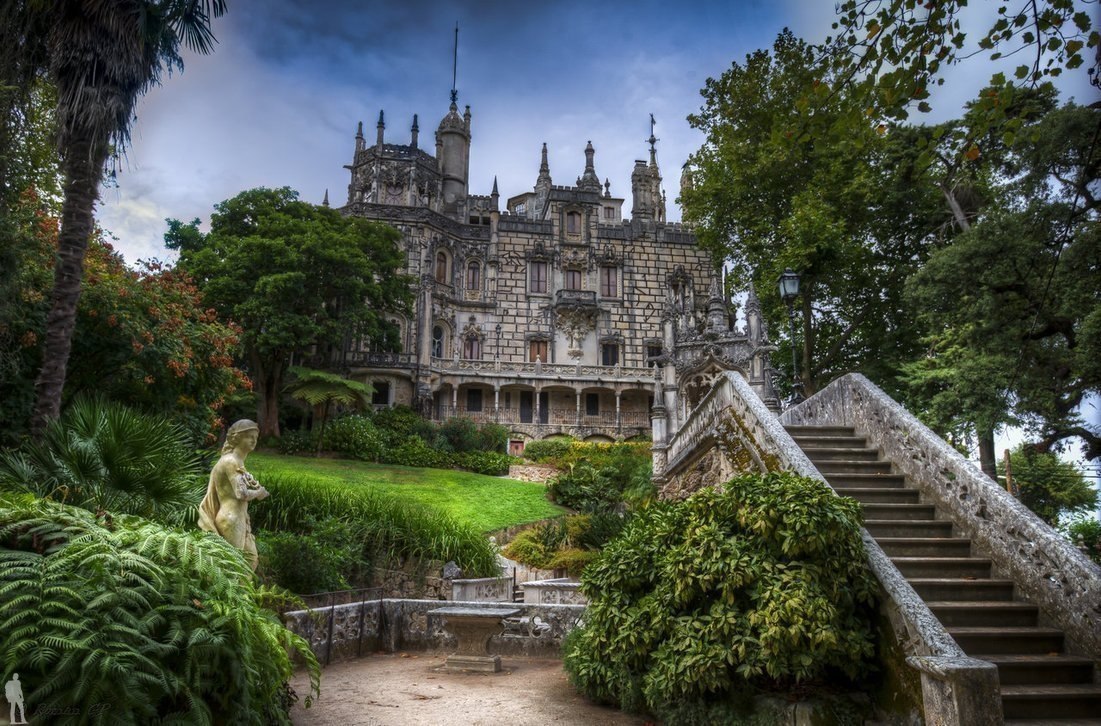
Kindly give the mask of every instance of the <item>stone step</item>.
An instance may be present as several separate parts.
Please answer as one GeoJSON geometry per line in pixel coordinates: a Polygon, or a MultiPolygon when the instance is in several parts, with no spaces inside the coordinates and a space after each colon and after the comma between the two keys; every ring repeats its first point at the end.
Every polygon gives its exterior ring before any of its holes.
{"type": "Polygon", "coordinates": [[[1066,685],[1008,685],[1001,688],[1004,718],[1009,719],[1047,719],[1047,720],[1072,718],[1077,719],[1090,718],[1096,724],[1101,712],[1101,686],[1090,684],[1070,684],[1066,685]]]}
{"type": "Polygon", "coordinates": [[[971,543],[969,538],[937,537],[881,537],[876,540],[880,546],[888,556],[911,557],[925,556],[936,557],[968,557],[971,553],[971,543]]]}
{"type": "Polygon", "coordinates": [[[816,468],[828,479],[835,474],[892,474],[892,466],[890,462],[883,461],[825,460],[818,462],[814,462],[816,468]]]}
{"type": "Polygon", "coordinates": [[[1087,658],[1065,654],[1053,655],[1048,654],[1008,655],[987,655],[983,659],[996,665],[999,670],[999,681],[1003,685],[1048,684],[1060,683],[1067,684],[1091,684],[1093,680],[1093,662],[1087,658]]]}
{"type": "Polygon", "coordinates": [[[993,579],[980,579],[974,580],[943,578],[906,578],[920,597],[927,601],[1013,601],[1014,584],[1011,580],[993,579]]]}
{"type": "Polygon", "coordinates": [[[879,449],[869,447],[861,448],[840,448],[836,447],[830,448],[817,448],[803,447],[803,451],[813,463],[832,461],[863,461],[873,462],[879,459],[879,449]]]}
{"type": "Polygon", "coordinates": [[[784,427],[792,437],[803,436],[831,436],[851,437],[855,436],[855,432],[853,428],[849,427],[831,426],[819,426],[789,425],[784,427]]]}
{"type": "Polygon", "coordinates": [[[984,655],[1005,654],[1010,655],[1062,653],[1063,647],[1064,633],[1058,629],[1034,626],[1030,627],[1016,627],[948,627],[948,632],[968,655],[980,658],[984,655]]]}
{"type": "Polygon", "coordinates": [[[792,437],[801,448],[841,447],[858,448],[866,448],[866,439],[856,436],[836,436],[814,435],[798,435],[792,437]]]}
{"type": "Polygon", "coordinates": [[[875,487],[840,487],[834,486],[834,490],[840,495],[850,497],[862,503],[869,503],[920,504],[920,494],[917,490],[911,489],[875,487]]]}
{"type": "Polygon", "coordinates": [[[920,521],[902,520],[885,520],[865,521],[865,528],[875,538],[947,538],[952,536],[953,526],[949,520],[924,520],[920,521]]]}
{"type": "Polygon", "coordinates": [[[891,557],[892,561],[902,574],[908,578],[927,578],[931,577],[952,578],[989,578],[991,574],[991,560],[985,558],[967,557],[891,557]]]}
{"type": "Polygon", "coordinates": [[[883,504],[873,503],[862,505],[865,521],[890,520],[894,521],[903,520],[909,521],[922,520],[935,520],[935,507],[930,504],[883,504]]]}
{"type": "Polygon", "coordinates": [[[871,487],[887,489],[892,488],[905,488],[906,481],[903,475],[887,473],[830,473],[822,472],[826,479],[834,488],[843,487],[871,487]]]}
{"type": "Polygon", "coordinates": [[[1015,626],[1024,627],[1038,625],[1038,608],[1030,603],[1014,601],[999,602],[995,601],[927,601],[927,605],[945,627],[957,626],[968,627],[994,627],[1015,626]]]}

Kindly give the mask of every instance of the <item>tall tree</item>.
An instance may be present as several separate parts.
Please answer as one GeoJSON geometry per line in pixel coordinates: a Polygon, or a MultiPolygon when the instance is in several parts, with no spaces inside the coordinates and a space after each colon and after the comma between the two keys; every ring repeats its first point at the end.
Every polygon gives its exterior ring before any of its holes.
{"type": "Polygon", "coordinates": [[[704,86],[704,108],[689,121],[707,134],[707,142],[690,160],[689,182],[680,198],[687,218],[699,224],[700,241],[733,265],[735,277],[742,283],[753,281],[775,331],[784,337],[786,315],[775,288],[778,275],[788,266],[801,274],[802,356],[800,376],[809,393],[836,374],[859,368],[890,385],[896,360],[914,348],[901,293],[904,277],[919,264],[929,221],[930,190],[914,180],[923,174],[907,144],[895,142],[887,127],[864,117],[861,97],[838,85],[833,70],[818,61],[815,49],[785,30],[768,51],[757,51],[704,86]]]}
{"type": "Polygon", "coordinates": [[[1101,458],[1101,433],[1085,423],[1079,410],[1088,395],[1101,393],[1101,278],[1101,205],[1095,195],[1101,171],[1100,112],[1068,104],[1022,126],[1037,142],[1015,144],[992,154],[995,198],[950,245],[932,254],[926,267],[910,281],[908,292],[926,327],[927,354],[907,368],[908,378],[928,404],[926,412],[942,428],[972,424],[979,435],[982,464],[988,474],[994,471],[992,435],[997,426],[1009,423],[1027,426],[1043,452],[1057,449],[1071,436],[1082,439],[1086,458],[1101,458]]]}
{"type": "Polygon", "coordinates": [[[279,399],[292,357],[300,362],[317,356],[321,365],[339,362],[339,353],[354,345],[393,351],[399,346],[396,328],[386,319],[385,313],[405,311],[411,299],[409,281],[398,272],[404,260],[396,229],[353,217],[344,217],[335,210],[299,201],[293,189],[251,189],[216,205],[209,235],[198,232],[198,220],[188,225],[170,219],[166,245],[181,252],[178,267],[193,275],[211,304],[240,326],[247,368],[258,396],[258,421],[262,435],[279,435],[279,399]]]}
{"type": "Polygon", "coordinates": [[[158,83],[165,69],[182,68],[180,45],[205,54],[213,50],[212,19],[225,13],[226,0],[16,0],[5,5],[4,24],[0,25],[0,46],[6,49],[3,71],[18,84],[45,71],[57,91],[58,146],[61,152],[64,188],[55,281],[47,323],[42,367],[36,383],[36,402],[31,429],[41,431],[59,412],[79,296],[85,251],[93,229],[98,186],[111,151],[126,145],[136,102],[151,87],[158,83]]]}

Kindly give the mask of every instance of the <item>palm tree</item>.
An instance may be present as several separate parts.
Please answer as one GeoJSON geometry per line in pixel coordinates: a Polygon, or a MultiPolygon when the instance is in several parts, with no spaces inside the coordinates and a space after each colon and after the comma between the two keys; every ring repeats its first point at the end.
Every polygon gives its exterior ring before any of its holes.
{"type": "Polygon", "coordinates": [[[64,179],[63,198],[54,288],[46,327],[43,365],[36,383],[36,402],[31,424],[37,434],[59,414],[87,244],[94,227],[94,207],[103,170],[111,153],[126,146],[137,100],[160,80],[165,69],[182,69],[181,44],[195,52],[209,54],[215,42],[210,23],[226,11],[226,0],[12,0],[3,14],[4,25],[0,30],[0,46],[20,49],[17,60],[5,62],[2,70],[18,69],[17,82],[31,74],[47,74],[57,89],[58,142],[64,179]]]}
{"type": "Polygon", "coordinates": [[[366,409],[371,404],[371,395],[374,390],[370,385],[345,378],[329,372],[298,366],[292,366],[287,371],[297,378],[283,389],[294,398],[315,407],[315,424],[320,423],[318,437],[317,453],[320,453],[324,439],[324,431],[328,416],[328,410],[331,403],[349,405],[359,409],[366,409]]]}

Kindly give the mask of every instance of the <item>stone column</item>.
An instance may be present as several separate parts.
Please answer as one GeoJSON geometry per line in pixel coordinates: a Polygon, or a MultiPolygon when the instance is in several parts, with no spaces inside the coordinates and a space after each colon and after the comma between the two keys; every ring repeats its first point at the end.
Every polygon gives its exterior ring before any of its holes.
{"type": "Polygon", "coordinates": [[[615,392],[615,406],[616,416],[615,423],[618,434],[621,428],[621,390],[617,389],[615,392]]]}
{"type": "Polygon", "coordinates": [[[451,416],[453,417],[457,415],[457,410],[458,406],[457,402],[458,392],[458,385],[453,383],[452,386],[452,409],[451,416]]]}
{"type": "Polygon", "coordinates": [[[576,424],[579,429],[582,422],[581,405],[582,393],[579,389],[576,393],[576,424]]]}
{"type": "Polygon", "coordinates": [[[494,385],[494,421],[499,423],[499,409],[500,389],[500,385],[494,385]]]}

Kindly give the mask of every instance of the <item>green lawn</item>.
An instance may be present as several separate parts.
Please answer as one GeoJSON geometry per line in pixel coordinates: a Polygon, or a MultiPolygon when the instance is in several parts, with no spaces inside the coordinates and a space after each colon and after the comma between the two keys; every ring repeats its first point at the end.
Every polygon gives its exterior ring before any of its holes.
{"type": "Polygon", "coordinates": [[[265,473],[305,477],[354,486],[363,486],[443,510],[461,521],[470,523],[482,531],[493,531],[517,524],[536,521],[564,514],[566,510],[547,501],[544,484],[517,481],[454,470],[431,469],[375,464],[352,460],[286,456],[273,453],[252,453],[248,460],[248,468],[262,483],[265,473]]]}

